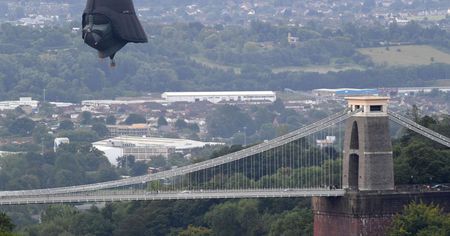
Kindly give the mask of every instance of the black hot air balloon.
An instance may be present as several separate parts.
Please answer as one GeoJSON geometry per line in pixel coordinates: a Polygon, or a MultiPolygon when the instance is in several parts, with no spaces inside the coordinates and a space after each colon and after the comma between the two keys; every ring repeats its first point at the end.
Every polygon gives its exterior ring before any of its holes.
{"type": "Polygon", "coordinates": [[[145,33],[136,15],[132,0],[88,0],[82,18],[83,36],[84,42],[93,48],[98,50],[99,56],[101,58],[111,57],[111,66],[115,66],[114,57],[116,53],[129,42],[138,43],[144,43],[148,41],[145,33]]]}

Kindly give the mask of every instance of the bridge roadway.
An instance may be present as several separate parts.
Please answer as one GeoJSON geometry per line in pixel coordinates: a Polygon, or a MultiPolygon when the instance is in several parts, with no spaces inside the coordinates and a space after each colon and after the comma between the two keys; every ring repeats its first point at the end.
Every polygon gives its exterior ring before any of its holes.
{"type": "Polygon", "coordinates": [[[102,202],[131,201],[166,200],[180,200],[203,199],[222,199],[245,198],[276,198],[299,197],[305,197],[320,196],[333,197],[342,196],[345,194],[345,190],[339,189],[331,190],[318,188],[316,189],[264,189],[242,190],[187,191],[187,190],[175,192],[163,192],[159,193],[155,192],[149,192],[140,190],[136,191],[124,190],[121,191],[92,193],[82,193],[67,195],[46,195],[16,197],[0,197],[0,205],[16,205],[39,204],[77,203],[102,202]]]}

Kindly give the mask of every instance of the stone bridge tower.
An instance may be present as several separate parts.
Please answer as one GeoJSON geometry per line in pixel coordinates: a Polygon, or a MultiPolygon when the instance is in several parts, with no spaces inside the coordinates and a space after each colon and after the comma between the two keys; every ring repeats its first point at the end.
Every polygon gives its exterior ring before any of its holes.
{"type": "Polygon", "coordinates": [[[393,157],[391,140],[389,130],[389,121],[387,111],[389,97],[367,96],[369,97],[347,97],[348,106],[352,111],[360,109],[361,111],[347,120],[346,126],[344,143],[343,176],[343,189],[364,191],[369,190],[394,190],[393,157]]]}
{"type": "Polygon", "coordinates": [[[387,112],[389,97],[350,97],[346,98],[349,108],[354,111],[360,109],[362,110],[347,120],[343,156],[343,188],[348,189],[343,197],[312,197],[312,205],[314,216],[314,236],[327,236],[331,235],[344,236],[384,236],[391,223],[393,216],[402,211],[404,206],[412,201],[439,204],[446,212],[450,212],[450,191],[437,191],[425,192],[415,189],[398,191],[394,191],[393,162],[393,157],[391,141],[389,133],[389,118],[387,112]]]}

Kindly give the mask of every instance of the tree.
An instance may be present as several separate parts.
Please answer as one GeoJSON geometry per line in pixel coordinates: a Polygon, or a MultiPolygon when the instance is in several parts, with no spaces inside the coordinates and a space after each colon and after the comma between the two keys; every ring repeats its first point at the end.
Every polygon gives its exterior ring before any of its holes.
{"type": "Polygon", "coordinates": [[[148,170],[148,166],[145,162],[141,161],[136,161],[131,168],[130,172],[131,176],[138,176],[146,174],[148,170]]]}
{"type": "Polygon", "coordinates": [[[282,213],[280,216],[276,217],[276,220],[272,223],[270,227],[270,231],[269,235],[272,236],[278,235],[291,236],[303,236],[312,235],[313,231],[313,215],[310,209],[296,209],[295,210],[282,213]]]}
{"type": "Polygon", "coordinates": [[[203,227],[197,227],[190,225],[189,225],[187,229],[182,230],[178,235],[181,236],[208,236],[212,235],[212,231],[210,229],[203,227]]]}
{"type": "Polygon", "coordinates": [[[119,157],[117,158],[118,168],[130,168],[134,165],[135,161],[135,157],[131,155],[128,155],[126,156],[119,157]]]}
{"type": "Polygon", "coordinates": [[[114,115],[111,115],[107,116],[106,120],[106,124],[109,125],[116,125],[116,117],[114,115]]]}
{"type": "Polygon", "coordinates": [[[176,120],[175,124],[175,128],[178,130],[182,130],[188,127],[188,126],[187,122],[183,119],[180,119],[180,118],[176,120]]]}
{"type": "Polygon", "coordinates": [[[26,117],[22,118],[19,118],[12,122],[8,127],[8,131],[13,134],[16,134],[22,136],[27,136],[31,134],[36,125],[36,123],[32,120],[26,117]]]}
{"type": "Polygon", "coordinates": [[[125,123],[125,124],[130,125],[135,124],[139,124],[146,123],[146,121],[145,117],[139,114],[131,113],[133,114],[131,114],[126,118],[125,123]]]}
{"type": "Polygon", "coordinates": [[[425,236],[432,235],[441,236],[439,235],[446,236],[450,231],[450,215],[443,213],[442,209],[435,205],[427,205],[423,203],[416,203],[414,202],[404,207],[404,213],[395,216],[393,220],[392,226],[388,233],[392,236],[411,235],[425,236]]]}
{"type": "Polygon", "coordinates": [[[109,135],[109,131],[105,124],[101,123],[96,123],[92,125],[92,130],[96,132],[98,136],[102,138],[107,136],[109,135]]]}
{"type": "Polygon", "coordinates": [[[271,106],[271,108],[275,111],[279,113],[283,113],[285,110],[284,102],[281,99],[277,99],[271,106]]]}
{"type": "Polygon", "coordinates": [[[86,125],[91,124],[92,118],[92,113],[88,111],[85,111],[81,113],[81,119],[80,123],[83,125],[86,125]]]}
{"type": "Polygon", "coordinates": [[[160,168],[160,167],[165,168],[167,165],[167,159],[163,156],[160,155],[160,156],[153,157],[149,163],[149,164],[151,167],[160,168]]]}
{"type": "Polygon", "coordinates": [[[164,116],[159,116],[157,123],[158,127],[167,126],[168,124],[168,123],[164,116]]]}
{"type": "Polygon", "coordinates": [[[1,235],[12,232],[15,226],[12,222],[11,220],[6,213],[2,212],[0,214],[0,235],[1,235]]]}
{"type": "Polygon", "coordinates": [[[240,131],[246,131],[247,135],[251,135],[255,132],[254,123],[250,116],[244,112],[236,106],[224,105],[219,107],[210,114],[206,119],[208,134],[214,137],[223,137],[228,138],[240,131]]]}
{"type": "Polygon", "coordinates": [[[112,235],[113,227],[112,223],[101,215],[99,211],[95,206],[87,212],[75,215],[73,222],[71,224],[70,231],[77,235],[90,235],[107,236],[112,235]]]}
{"type": "Polygon", "coordinates": [[[97,133],[92,130],[78,129],[77,130],[65,131],[63,131],[59,133],[59,137],[68,137],[71,142],[85,142],[83,143],[90,142],[94,142],[98,140],[98,136],[97,133]]]}
{"type": "Polygon", "coordinates": [[[226,236],[239,235],[262,235],[264,232],[264,225],[258,210],[258,201],[245,199],[238,202],[226,202],[213,207],[205,216],[205,220],[211,228],[213,235],[222,235],[226,236]]]}
{"type": "Polygon", "coordinates": [[[62,130],[73,130],[74,128],[74,123],[70,120],[62,120],[59,124],[59,128],[57,129],[62,130]]]}
{"type": "Polygon", "coordinates": [[[188,124],[188,128],[193,132],[196,133],[200,132],[200,128],[197,123],[190,123],[192,124],[188,124]]]}
{"type": "Polygon", "coordinates": [[[42,143],[43,139],[44,136],[48,134],[48,130],[47,126],[46,126],[42,124],[37,124],[32,133],[33,139],[34,142],[40,144],[38,143],[42,143]]]}

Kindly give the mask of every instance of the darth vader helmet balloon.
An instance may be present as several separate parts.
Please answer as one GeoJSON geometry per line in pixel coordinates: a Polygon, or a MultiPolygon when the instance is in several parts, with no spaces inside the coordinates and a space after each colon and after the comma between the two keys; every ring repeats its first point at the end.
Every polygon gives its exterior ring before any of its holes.
{"type": "Polygon", "coordinates": [[[111,60],[111,66],[115,66],[114,57],[116,53],[129,42],[138,43],[144,43],[148,41],[145,33],[136,15],[132,0],[88,0],[82,18],[83,36],[84,42],[91,47],[98,50],[99,56],[101,58],[109,57],[111,60]]]}

